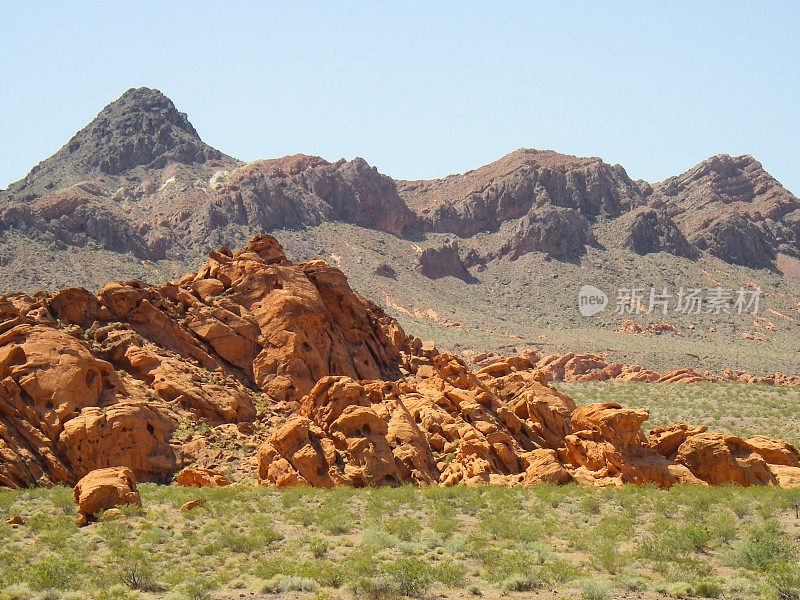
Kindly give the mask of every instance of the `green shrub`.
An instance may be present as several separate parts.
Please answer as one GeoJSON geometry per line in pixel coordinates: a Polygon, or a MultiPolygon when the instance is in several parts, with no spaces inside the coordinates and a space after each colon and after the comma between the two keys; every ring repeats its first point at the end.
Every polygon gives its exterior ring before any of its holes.
{"type": "Polygon", "coordinates": [[[772,570],[765,580],[764,591],[766,597],[776,600],[800,600],[800,565],[785,562],[781,562],[774,565],[772,570]]]}
{"type": "Polygon", "coordinates": [[[737,565],[757,571],[770,571],[775,565],[787,560],[792,556],[792,550],[790,542],[775,521],[771,521],[762,526],[751,529],[747,538],[738,544],[734,551],[734,560],[737,565]]]}
{"type": "Polygon", "coordinates": [[[508,592],[522,592],[538,590],[545,586],[545,583],[539,578],[532,575],[516,575],[504,580],[501,584],[501,589],[508,592]]]}
{"type": "Polygon", "coordinates": [[[314,557],[318,559],[323,557],[328,551],[330,546],[330,542],[324,538],[319,537],[311,539],[307,547],[314,557]]]}
{"type": "Polygon", "coordinates": [[[116,545],[111,552],[119,573],[119,577],[122,583],[130,589],[147,591],[155,588],[154,574],[155,570],[155,558],[150,552],[139,546],[116,545]]]}
{"type": "Polygon", "coordinates": [[[382,565],[381,571],[388,576],[397,584],[398,589],[402,595],[412,597],[421,597],[430,585],[432,579],[428,566],[422,561],[416,558],[404,557],[382,565]]]}
{"type": "Polygon", "coordinates": [[[37,596],[32,589],[25,583],[16,583],[6,587],[0,591],[0,600],[33,600],[37,596]]]}
{"type": "Polygon", "coordinates": [[[208,581],[192,581],[179,584],[167,598],[173,597],[177,600],[210,600],[211,596],[210,592],[213,586],[208,581]]]}
{"type": "Polygon", "coordinates": [[[360,577],[353,584],[352,591],[357,598],[363,598],[367,600],[393,600],[401,598],[403,596],[397,583],[384,575],[360,577]]]}
{"type": "Polygon", "coordinates": [[[284,593],[293,591],[302,592],[308,592],[317,590],[319,586],[315,580],[306,577],[292,576],[277,576],[265,584],[262,590],[263,593],[269,593],[273,594],[280,593],[284,593]]]}
{"type": "Polygon", "coordinates": [[[720,581],[714,578],[715,579],[702,579],[695,584],[694,589],[696,595],[702,598],[719,598],[722,593],[722,585],[720,581]]]}
{"type": "Polygon", "coordinates": [[[694,591],[691,585],[685,582],[671,582],[666,585],[665,592],[668,596],[675,598],[684,599],[692,597],[694,595],[694,591]]]}
{"type": "Polygon", "coordinates": [[[587,578],[580,581],[581,596],[582,600],[607,600],[610,596],[610,586],[605,580],[594,578],[587,578]]]}
{"type": "Polygon", "coordinates": [[[63,590],[71,588],[83,567],[79,560],[67,559],[57,555],[53,555],[30,564],[24,578],[31,587],[36,590],[55,589],[63,590]]]}
{"type": "Polygon", "coordinates": [[[410,541],[418,536],[421,529],[421,525],[419,521],[409,516],[399,516],[388,520],[384,523],[383,528],[385,531],[403,541],[410,541]]]}

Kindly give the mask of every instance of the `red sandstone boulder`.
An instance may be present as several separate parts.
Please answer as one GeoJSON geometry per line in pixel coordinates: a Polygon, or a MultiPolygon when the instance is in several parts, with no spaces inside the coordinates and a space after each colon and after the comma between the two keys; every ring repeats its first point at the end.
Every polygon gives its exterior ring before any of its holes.
{"type": "Polygon", "coordinates": [[[131,504],[141,507],[141,500],[136,486],[136,482],[132,471],[126,467],[110,467],[92,471],[81,479],[74,488],[74,498],[80,514],[79,524],[84,524],[93,519],[98,512],[127,504],[131,504]]]}
{"type": "Polygon", "coordinates": [[[222,471],[218,470],[193,467],[186,467],[178,473],[175,479],[175,484],[183,486],[206,487],[216,487],[228,485],[230,482],[222,471]]]}
{"type": "Polygon", "coordinates": [[[800,467],[800,453],[795,446],[785,441],[772,439],[764,436],[751,436],[745,440],[745,443],[756,453],[762,457],[765,461],[771,465],[781,465],[791,467],[800,467]]]}
{"type": "Polygon", "coordinates": [[[777,482],[764,459],[752,450],[750,446],[737,437],[718,433],[705,432],[688,437],[678,448],[675,461],[684,465],[697,477],[713,485],[728,483],[736,483],[742,485],[760,485],[777,482]]]}

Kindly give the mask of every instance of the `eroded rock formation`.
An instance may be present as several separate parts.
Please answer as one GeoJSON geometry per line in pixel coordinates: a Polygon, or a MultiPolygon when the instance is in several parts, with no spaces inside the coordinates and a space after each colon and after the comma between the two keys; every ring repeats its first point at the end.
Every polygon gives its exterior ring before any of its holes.
{"type": "Polygon", "coordinates": [[[79,516],[78,525],[84,525],[95,518],[98,512],[125,505],[142,506],[140,497],[133,472],[126,467],[111,467],[91,471],[76,484],[74,490],[74,501],[78,505],[79,516]]]}
{"type": "MultiPolygon", "coordinates": [[[[777,372],[769,375],[759,376],[740,370],[727,369],[718,374],[707,370],[700,371],[690,368],[673,369],[662,373],[637,365],[625,365],[611,361],[606,356],[593,353],[575,353],[543,355],[535,350],[527,349],[524,356],[503,357],[493,353],[485,353],[472,356],[471,363],[480,368],[497,362],[527,360],[538,369],[542,371],[548,381],[605,381],[661,383],[731,382],[789,387],[800,386],[800,377],[777,372]]],[[[628,329],[632,325],[625,325],[623,330],[635,333],[654,334],[675,332],[675,328],[667,324],[655,324],[644,330],[636,324],[631,322],[637,329],[628,329]]]]}
{"type": "MultiPolygon", "coordinates": [[[[439,353],[434,344],[406,335],[393,319],[349,287],[342,272],[322,261],[290,263],[274,238],[262,234],[236,253],[220,247],[198,271],[166,285],[154,286],[137,281],[108,283],[96,296],[81,288],[0,297],[0,484],[10,487],[70,483],[105,472],[127,481],[169,481],[179,469],[178,484],[216,485],[256,474],[266,485],[485,484],[562,483],[573,480],[590,485],[652,482],[664,486],[682,483],[796,484],[800,479],[797,449],[785,442],[759,437],[746,440],[682,426],[645,436],[640,427],[649,414],[608,403],[580,407],[548,384],[548,378],[627,378],[641,380],[686,381],[701,376],[693,372],[655,373],[608,363],[597,355],[519,356],[491,363],[474,372],[457,356],[439,353]]],[[[76,498],[89,486],[84,479],[76,498]]]]}
{"type": "Polygon", "coordinates": [[[655,430],[648,441],[640,427],[649,417],[648,410],[624,408],[614,403],[599,403],[577,408],[572,400],[549,386],[542,372],[523,360],[495,363],[473,374],[457,356],[442,354],[402,382],[356,382],[346,377],[323,378],[300,403],[300,409],[263,444],[258,453],[259,479],[265,485],[361,486],[406,483],[453,485],[482,483],[503,485],[577,481],[585,485],[602,486],[629,483],[653,483],[665,487],[680,483],[707,484],[737,483],[742,485],[790,483],[800,476],[796,449],[787,443],[760,437],[747,440],[682,425],[666,430],[655,430]]]}
{"type": "Polygon", "coordinates": [[[42,292],[34,296],[14,295],[0,298],[0,484],[12,486],[74,482],[93,469],[120,465],[130,467],[138,481],[165,481],[185,463],[199,460],[206,467],[216,467],[224,458],[201,433],[188,431],[197,425],[242,427],[226,434],[228,438],[258,435],[256,403],[263,402],[262,417],[269,411],[288,410],[322,378],[334,374],[360,379],[396,379],[405,360],[422,343],[409,337],[380,308],[352,291],[340,271],[321,261],[291,264],[273,237],[260,236],[235,254],[223,248],[197,271],[176,282],[158,287],[139,282],[109,283],[95,296],[83,289],[70,288],[53,295],[42,292]]]}

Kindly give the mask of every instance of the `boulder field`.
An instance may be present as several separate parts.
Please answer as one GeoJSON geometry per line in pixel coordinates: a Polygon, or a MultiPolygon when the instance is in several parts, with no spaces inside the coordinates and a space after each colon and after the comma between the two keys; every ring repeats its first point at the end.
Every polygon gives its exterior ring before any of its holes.
{"type": "Polygon", "coordinates": [[[743,439],[681,424],[645,435],[641,428],[649,413],[606,402],[577,408],[572,399],[549,386],[545,370],[525,356],[496,360],[474,372],[461,359],[407,334],[380,308],[351,289],[341,271],[320,260],[292,264],[274,238],[262,234],[236,253],[221,247],[196,272],[158,287],[138,281],[109,283],[95,295],[82,288],[0,296],[0,485],[12,487],[74,483],[103,469],[125,467],[113,476],[126,482],[171,481],[186,485],[218,485],[244,478],[279,487],[292,485],[517,484],[577,482],[597,486],[631,483],[759,484],[800,485],[800,454],[788,443],[761,437],[743,439]]]}
{"type": "MultiPolygon", "coordinates": [[[[752,374],[745,371],[727,369],[718,374],[705,370],[701,372],[691,368],[673,369],[662,373],[637,365],[626,365],[609,361],[606,356],[594,353],[543,354],[533,348],[524,348],[519,350],[521,356],[530,361],[533,367],[543,372],[548,381],[604,381],[658,383],[685,383],[708,382],[721,383],[730,382],[788,387],[800,386],[800,376],[783,374],[779,372],[761,376],[752,374]]],[[[506,357],[493,353],[480,353],[471,357],[470,364],[479,368],[506,360],[506,357]]],[[[651,330],[658,331],[671,326],[666,324],[650,325],[651,330]]]]}

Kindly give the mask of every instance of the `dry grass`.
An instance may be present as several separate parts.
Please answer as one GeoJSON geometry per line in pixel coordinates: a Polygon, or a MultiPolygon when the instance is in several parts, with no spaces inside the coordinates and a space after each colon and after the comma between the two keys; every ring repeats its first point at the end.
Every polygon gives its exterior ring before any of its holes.
{"type": "Polygon", "coordinates": [[[281,491],[245,485],[200,490],[142,484],[143,511],[125,509],[126,517],[76,529],[69,488],[0,492],[1,512],[22,515],[28,523],[16,529],[1,525],[0,598],[196,599],[237,597],[244,593],[267,597],[338,598],[388,598],[442,594],[447,597],[516,595],[522,597],[546,597],[554,588],[567,597],[609,598],[623,591],[646,599],[662,592],[679,597],[689,589],[694,596],[758,598],[779,584],[794,593],[800,528],[790,504],[800,499],[800,492],[768,488],[716,488],[680,487],[669,490],[635,486],[604,490],[542,485],[529,488],[464,488],[292,489],[281,491]],[[177,510],[186,500],[206,497],[206,506],[186,514],[177,510]]]}
{"type": "Polygon", "coordinates": [[[650,419],[642,426],[646,430],[682,422],[694,425],[705,425],[712,429],[744,437],[759,434],[787,440],[800,447],[800,388],[789,388],[731,383],[721,384],[703,382],[692,384],[654,384],[627,382],[560,382],[555,384],[557,388],[572,396],[579,405],[595,402],[617,402],[623,406],[650,409],[650,419]]]}

